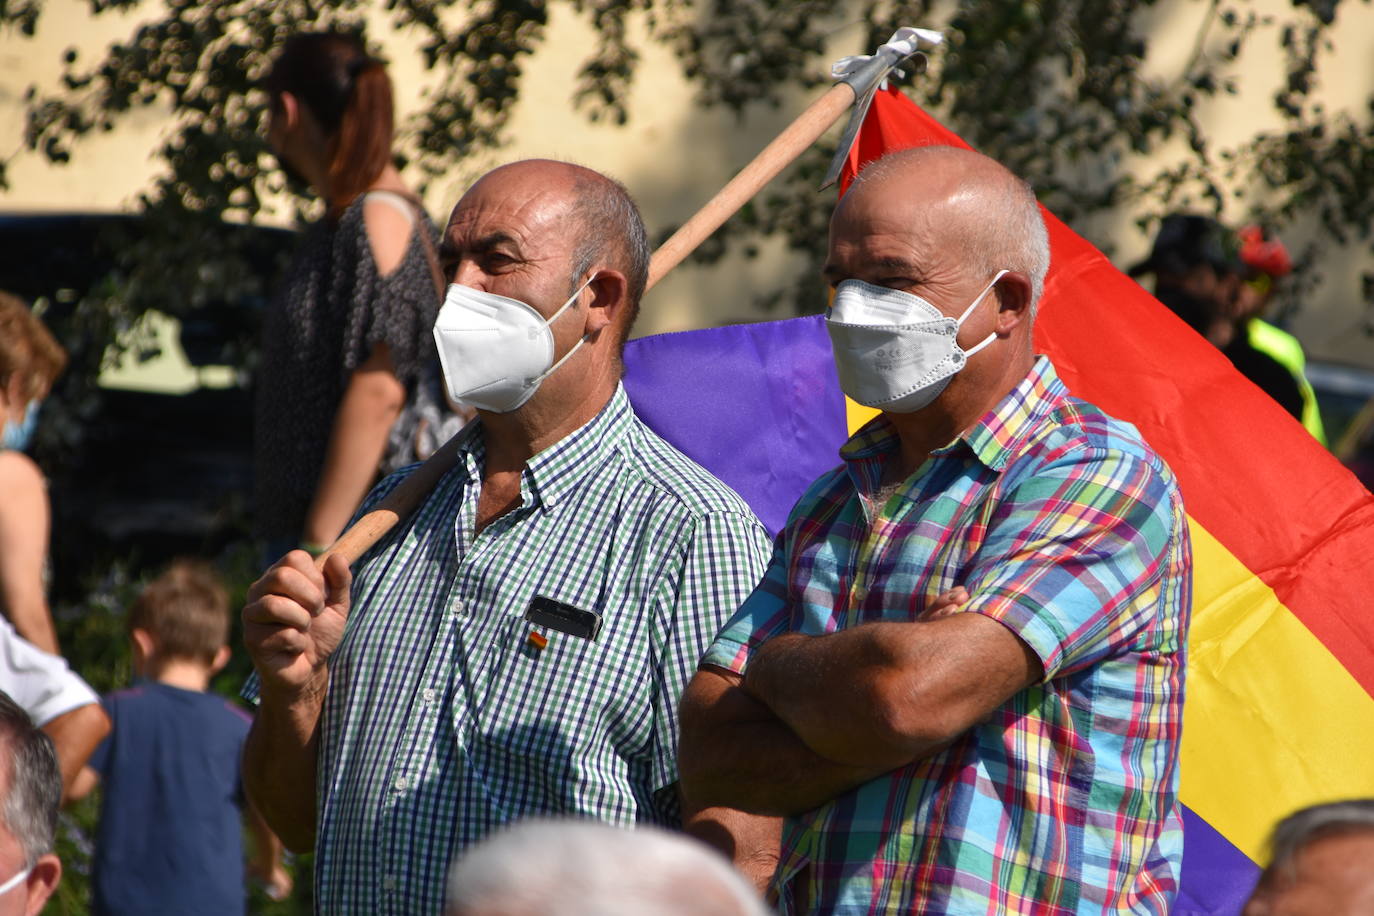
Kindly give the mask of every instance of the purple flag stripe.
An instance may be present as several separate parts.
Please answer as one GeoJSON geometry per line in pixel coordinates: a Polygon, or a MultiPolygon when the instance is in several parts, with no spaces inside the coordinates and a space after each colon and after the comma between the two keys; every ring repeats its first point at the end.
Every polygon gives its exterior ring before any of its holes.
{"type": "Polygon", "coordinates": [[[1233,916],[1240,913],[1259,876],[1260,869],[1256,864],[1189,808],[1184,806],[1183,810],[1185,855],[1180,892],[1173,911],[1176,916],[1233,916]]]}
{"type": "Polygon", "coordinates": [[[828,337],[819,316],[639,338],[627,344],[625,386],[638,415],[653,429],[734,489],[748,502],[771,533],[777,533],[801,492],[821,473],[839,464],[838,450],[847,437],[844,400],[835,376],[828,337]]]}

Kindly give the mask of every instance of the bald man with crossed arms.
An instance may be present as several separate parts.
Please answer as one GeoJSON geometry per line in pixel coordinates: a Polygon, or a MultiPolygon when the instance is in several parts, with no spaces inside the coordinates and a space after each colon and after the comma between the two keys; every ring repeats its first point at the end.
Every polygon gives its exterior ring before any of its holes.
{"type": "Polygon", "coordinates": [[[825,277],[837,292],[827,319],[841,385],[850,397],[883,411],[841,448],[842,466],[818,478],[793,509],[762,583],[718,636],[683,697],[680,766],[684,796],[691,807],[733,809],[760,824],[782,817],[780,856],[770,884],[782,913],[1166,913],[1177,889],[1183,844],[1177,790],[1191,561],[1184,513],[1174,476],[1131,426],[1070,395],[1048,358],[1034,353],[1031,331],[1050,256],[1045,227],[1031,190],[994,161],[968,151],[934,146],[890,155],[865,170],[834,211],[825,277]],[[939,597],[954,588],[959,602],[952,610],[939,597]]]}

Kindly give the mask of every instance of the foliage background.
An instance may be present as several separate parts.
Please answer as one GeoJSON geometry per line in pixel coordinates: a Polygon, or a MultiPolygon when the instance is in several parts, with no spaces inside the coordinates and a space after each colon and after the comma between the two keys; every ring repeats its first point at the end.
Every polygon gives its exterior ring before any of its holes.
{"type": "MultiPolygon", "coordinates": [[[[422,102],[400,128],[396,151],[408,177],[423,189],[502,147],[535,53],[559,39],[555,16],[573,12],[596,29],[566,99],[591,123],[627,124],[634,115],[629,100],[650,50],[667,48],[701,111],[729,112],[743,131],[801,105],[822,86],[828,61],[883,41],[898,24],[945,28],[950,39],[913,95],[969,141],[1031,181],[1045,205],[1110,253],[1114,240],[1098,232],[1103,214],[1135,212],[1144,226],[1176,207],[1243,215],[1307,240],[1293,252],[1298,268],[1281,307],[1291,318],[1332,264],[1327,252],[1351,244],[1368,253],[1374,205],[1374,142],[1368,109],[1329,109],[1321,92],[1337,28],[1368,11],[1368,0],[1295,0],[1290,4],[1241,0],[950,0],[946,2],[779,0],[286,0],[267,4],[247,0],[85,0],[82,16],[137,15],[126,37],[96,56],[68,53],[60,86],[30,90],[22,146],[0,162],[0,186],[11,164],[28,156],[87,169],[82,143],[145,110],[163,110],[175,126],[155,154],[164,167],[138,197],[140,232],[110,243],[111,267],[68,303],[40,302],[75,359],[45,418],[39,455],[58,490],[90,460],[85,440],[107,397],[95,380],[121,346],[155,356],[155,346],[131,333],[149,308],[188,318],[220,304],[261,298],[272,276],[232,225],[259,220],[283,199],[299,221],[317,216],[318,206],[278,172],[261,139],[265,98],[256,88],[275,47],[296,28],[335,26],[362,30],[380,54],[423,65],[422,102]],[[1222,142],[1206,119],[1210,101],[1238,93],[1245,60],[1274,45],[1280,49],[1282,75],[1252,133],[1222,142]],[[1199,23],[1181,62],[1160,79],[1154,32],[1182,7],[1199,23]]],[[[727,252],[755,253],[780,239],[805,267],[764,294],[760,307],[775,314],[818,311],[825,291],[815,282],[829,207],[814,191],[834,146],[832,138],[819,144],[696,254],[698,262],[715,263],[727,252]]],[[[75,664],[100,690],[127,682],[128,667],[119,614],[136,587],[170,552],[165,545],[108,552],[69,545],[57,609],[62,638],[75,664]]],[[[240,504],[228,507],[216,536],[188,547],[213,556],[239,591],[254,576],[257,557],[240,504]]],[[[23,41],[49,12],[45,0],[0,0],[0,25],[7,40],[23,41]]],[[[225,342],[223,358],[250,378],[256,350],[251,326],[225,342]]],[[[64,890],[64,911],[79,912],[82,886],[71,880],[64,890]]],[[[242,674],[242,659],[218,684],[231,694],[242,674]]],[[[1364,275],[1366,306],[1374,302],[1374,276],[1364,275]]],[[[90,825],[91,811],[73,812],[72,826],[90,825]]]]}

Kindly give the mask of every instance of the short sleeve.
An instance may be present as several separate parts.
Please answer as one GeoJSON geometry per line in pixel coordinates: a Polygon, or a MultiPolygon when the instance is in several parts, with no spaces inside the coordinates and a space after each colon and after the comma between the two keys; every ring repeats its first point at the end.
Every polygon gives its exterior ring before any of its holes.
{"type": "Polygon", "coordinates": [[[57,717],[79,707],[99,702],[99,698],[86,682],[70,669],[62,657],[46,652],[21,637],[8,621],[0,617],[0,685],[29,716],[36,725],[42,726],[57,717]]]}
{"type": "Polygon", "coordinates": [[[1179,541],[1187,538],[1180,501],[1172,479],[1138,455],[1105,449],[1089,449],[1052,461],[1020,481],[1005,498],[965,583],[972,597],[965,609],[999,620],[1034,650],[1041,660],[1046,679],[1083,669],[1127,648],[1168,609],[1175,596],[1163,594],[1166,579],[1178,572],[1179,541]]]}
{"type": "Polygon", "coordinates": [[[346,301],[344,348],[341,364],[348,373],[364,362],[378,344],[385,343],[389,349],[397,378],[408,387],[417,377],[422,366],[433,357],[432,327],[439,307],[439,298],[425,245],[435,239],[436,231],[427,216],[417,220],[411,227],[409,244],[400,264],[384,278],[378,274],[360,203],[356,213],[348,213],[347,235],[341,232],[340,244],[348,247],[354,275],[340,297],[346,301]]]}
{"type": "Polygon", "coordinates": [[[722,622],[738,609],[763,574],[768,551],[767,535],[758,519],[744,513],[716,512],[698,519],[686,541],[683,565],[673,593],[663,597],[663,615],[669,626],[655,667],[653,785],[656,791],[677,782],[676,752],[678,740],[677,708],[680,697],[701,656],[722,622]]]}
{"type": "Polygon", "coordinates": [[[790,618],[787,608],[787,567],[784,531],[775,538],[771,557],[761,581],[719,632],[700,661],[700,665],[712,665],[740,674],[744,673],[750,654],[762,643],[789,630],[790,618]]]}

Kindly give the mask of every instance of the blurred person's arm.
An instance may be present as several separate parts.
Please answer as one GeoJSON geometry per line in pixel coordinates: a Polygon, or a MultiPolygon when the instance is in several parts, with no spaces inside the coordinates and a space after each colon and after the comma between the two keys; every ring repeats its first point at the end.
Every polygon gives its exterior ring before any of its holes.
{"type": "Polygon", "coordinates": [[[247,802],[244,811],[252,841],[252,852],[248,867],[249,874],[262,882],[269,897],[275,901],[285,900],[291,894],[293,887],[292,877],[283,865],[283,844],[271,830],[263,816],[252,803],[247,802]]]}
{"type": "Polygon", "coordinates": [[[305,523],[302,540],[313,546],[326,547],[337,538],[372,486],[392,427],[404,404],[405,390],[396,376],[388,345],[379,342],[365,362],[352,373],[336,414],[323,468],[305,523]]]}
{"type": "Polygon", "coordinates": [[[69,788],[64,794],[64,802],[73,802],[86,797],[96,788],[100,781],[99,773],[89,765],[85,765],[80,770],[69,788]]]}
{"type": "Polygon", "coordinates": [[[17,451],[0,452],[0,492],[5,496],[0,501],[0,606],[19,634],[34,645],[54,655],[60,654],[56,633],[43,591],[43,567],[49,539],[50,515],[45,482],[37,466],[26,456],[17,451]]]}
{"type": "MultiPolygon", "coordinates": [[[[380,342],[353,372],[336,413],[326,457],[302,534],[303,541],[312,547],[326,547],[338,537],[373,484],[392,427],[404,405],[405,390],[396,375],[388,344],[380,342]]],[[[407,251],[413,229],[413,217],[384,199],[364,200],[364,223],[370,251],[379,277],[387,277],[399,267],[407,251]]]]}
{"type": "Polygon", "coordinates": [[[41,728],[54,743],[64,786],[63,802],[67,803],[88,794],[94,786],[94,775],[85,765],[99,744],[109,734],[111,727],[109,718],[98,703],[90,703],[76,708],[57,716],[43,724],[41,728]]]}

